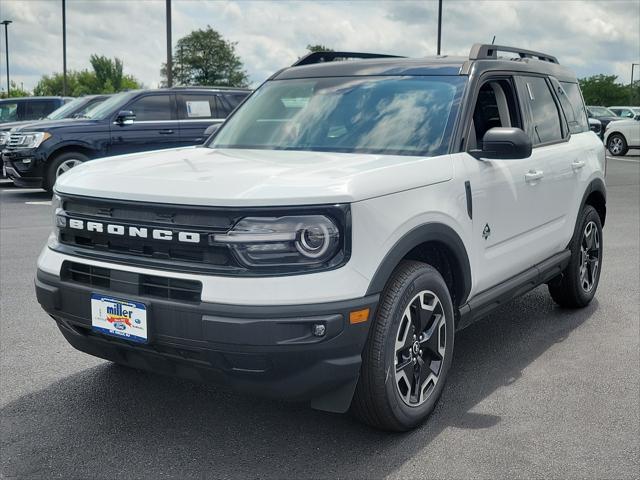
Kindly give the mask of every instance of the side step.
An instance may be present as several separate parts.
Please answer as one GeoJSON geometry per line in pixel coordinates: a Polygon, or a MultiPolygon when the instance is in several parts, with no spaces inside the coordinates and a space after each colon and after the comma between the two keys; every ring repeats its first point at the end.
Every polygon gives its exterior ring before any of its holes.
{"type": "Polygon", "coordinates": [[[495,286],[476,295],[470,300],[459,308],[459,318],[455,329],[460,330],[483,318],[491,311],[501,305],[529,291],[561,274],[570,262],[571,252],[567,249],[515,276],[495,286]]]}

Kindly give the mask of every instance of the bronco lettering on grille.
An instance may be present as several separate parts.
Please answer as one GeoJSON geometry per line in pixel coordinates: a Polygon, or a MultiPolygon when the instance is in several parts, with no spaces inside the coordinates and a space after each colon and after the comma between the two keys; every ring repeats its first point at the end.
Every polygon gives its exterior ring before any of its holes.
{"type": "Polygon", "coordinates": [[[87,221],[76,219],[69,219],[68,224],[70,228],[78,230],[85,230],[90,232],[105,233],[112,235],[142,238],[152,238],[156,240],[162,240],[171,241],[175,238],[178,242],[189,243],[200,243],[200,233],[196,232],[191,232],[175,231],[163,229],[155,229],[144,227],[127,226],[115,224],[109,224],[92,221],[87,221]]]}

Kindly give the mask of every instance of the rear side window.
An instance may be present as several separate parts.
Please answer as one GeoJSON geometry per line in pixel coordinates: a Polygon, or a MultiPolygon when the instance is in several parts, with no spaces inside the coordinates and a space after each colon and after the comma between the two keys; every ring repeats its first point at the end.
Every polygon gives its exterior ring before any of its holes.
{"type": "Polygon", "coordinates": [[[223,99],[221,95],[215,94],[184,94],[180,96],[180,102],[181,118],[189,120],[206,119],[225,119],[233,108],[223,99]]]}
{"type": "Polygon", "coordinates": [[[563,82],[559,82],[565,95],[559,95],[560,100],[568,122],[571,133],[577,133],[589,131],[589,126],[584,104],[578,83],[563,82]],[[568,101],[572,107],[571,111],[573,112],[573,125],[568,110],[563,103],[568,101]]]}
{"type": "Polygon", "coordinates": [[[126,109],[132,110],[136,117],[136,121],[160,121],[173,119],[172,110],[172,100],[171,95],[163,94],[158,95],[149,95],[141,98],[133,102],[126,109]]]}
{"type": "Polygon", "coordinates": [[[31,101],[25,102],[25,120],[35,120],[40,119],[45,117],[56,109],[58,105],[58,103],[52,100],[44,100],[42,101],[31,101]]]}
{"type": "Polygon", "coordinates": [[[17,120],[18,114],[18,102],[2,102],[0,105],[0,122],[9,122],[17,120]]]}
{"type": "Polygon", "coordinates": [[[534,145],[543,144],[551,142],[559,141],[563,139],[559,113],[551,92],[545,79],[541,77],[521,77],[521,85],[525,92],[521,92],[521,97],[528,106],[530,111],[532,124],[530,125],[529,134],[534,145]]]}

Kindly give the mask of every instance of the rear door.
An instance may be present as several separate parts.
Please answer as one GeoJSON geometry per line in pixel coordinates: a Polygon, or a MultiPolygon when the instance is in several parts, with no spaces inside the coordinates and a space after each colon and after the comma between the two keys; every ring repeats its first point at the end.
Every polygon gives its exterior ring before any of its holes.
{"type": "Polygon", "coordinates": [[[185,146],[201,144],[206,139],[204,133],[207,127],[213,124],[222,123],[231,111],[232,107],[222,94],[210,92],[186,92],[178,94],[178,110],[180,118],[180,143],[185,146]]]}
{"type": "Polygon", "coordinates": [[[180,143],[175,94],[170,92],[152,92],[137,97],[120,110],[132,110],[136,117],[132,125],[121,125],[115,122],[116,111],[111,123],[111,139],[110,154],[114,155],[177,147],[180,143]]]}

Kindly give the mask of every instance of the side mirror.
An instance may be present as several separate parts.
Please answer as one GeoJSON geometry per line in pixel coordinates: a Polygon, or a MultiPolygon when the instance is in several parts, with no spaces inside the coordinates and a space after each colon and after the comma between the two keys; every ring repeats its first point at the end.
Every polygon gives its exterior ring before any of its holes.
{"type": "Polygon", "coordinates": [[[212,135],[217,132],[221,125],[221,123],[217,123],[211,125],[206,128],[204,132],[204,136],[208,138],[212,135]]]}
{"type": "Polygon", "coordinates": [[[120,124],[121,125],[130,125],[134,123],[136,116],[133,112],[133,111],[128,110],[124,110],[119,112],[115,119],[116,123],[120,124]]]}
{"type": "Polygon", "coordinates": [[[506,127],[494,127],[487,131],[482,140],[482,150],[472,150],[469,152],[475,159],[522,159],[530,157],[532,152],[532,144],[530,138],[522,129],[506,127]]]}

